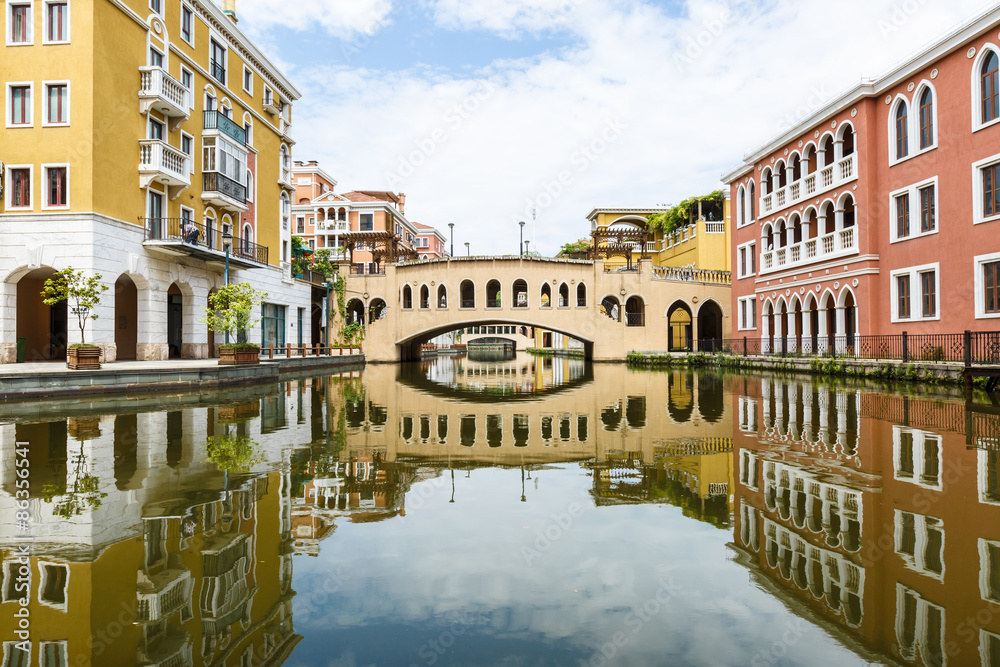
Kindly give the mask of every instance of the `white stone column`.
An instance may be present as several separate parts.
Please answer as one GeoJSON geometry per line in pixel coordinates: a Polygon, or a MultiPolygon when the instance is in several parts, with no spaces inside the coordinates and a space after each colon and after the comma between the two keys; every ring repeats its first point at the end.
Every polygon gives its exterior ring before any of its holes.
{"type": "Polygon", "coordinates": [[[803,310],[802,313],[802,341],[801,348],[803,352],[809,353],[813,353],[816,351],[812,349],[811,333],[811,311],[803,310]]]}
{"type": "Polygon", "coordinates": [[[801,240],[803,243],[811,238],[810,235],[810,221],[803,219],[801,223],[802,234],[801,235],[801,240]]]}
{"type": "Polygon", "coordinates": [[[835,211],[835,232],[841,231],[844,227],[845,212],[843,208],[836,208],[835,211]]]}
{"type": "Polygon", "coordinates": [[[775,346],[775,352],[781,352],[781,341],[783,334],[783,322],[784,318],[781,314],[776,312],[774,316],[775,328],[774,336],[775,346]]]}
{"type": "Polygon", "coordinates": [[[142,289],[137,287],[137,359],[141,361],[156,361],[168,359],[167,308],[167,294],[166,289],[142,289]]]}
{"type": "Polygon", "coordinates": [[[835,308],[836,318],[836,348],[837,352],[845,351],[847,342],[846,337],[846,309],[842,306],[838,306],[835,308]]]}
{"type": "Polygon", "coordinates": [[[761,353],[768,353],[771,351],[769,342],[770,336],[770,327],[769,316],[762,314],[761,319],[762,336],[761,337],[761,353]]]}
{"type": "Polygon", "coordinates": [[[17,295],[17,283],[1,282],[0,287],[0,363],[16,363],[16,317],[17,295]]]}
{"type": "Polygon", "coordinates": [[[844,157],[843,152],[843,139],[836,139],[834,142],[834,163],[838,162],[844,157]]]}
{"type": "Polygon", "coordinates": [[[817,348],[816,353],[821,354],[825,352],[829,349],[829,342],[827,334],[828,330],[828,324],[827,320],[828,314],[827,309],[823,308],[818,308],[818,315],[817,348]]]}
{"type": "Polygon", "coordinates": [[[788,311],[786,315],[786,350],[789,352],[797,352],[796,342],[795,321],[795,311],[788,311]]]}

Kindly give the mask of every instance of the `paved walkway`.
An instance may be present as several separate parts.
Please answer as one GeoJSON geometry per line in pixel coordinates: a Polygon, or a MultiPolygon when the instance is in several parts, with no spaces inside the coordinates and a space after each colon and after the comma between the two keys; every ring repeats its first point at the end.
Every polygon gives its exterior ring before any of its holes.
{"type": "MultiPolygon", "coordinates": [[[[191,370],[218,367],[218,359],[200,359],[198,360],[136,361],[126,361],[103,363],[100,370],[115,372],[150,372],[184,370],[191,370]]],[[[68,373],[79,374],[87,374],[93,372],[85,370],[75,371],[68,368],[65,361],[38,362],[0,365],[0,377],[10,377],[68,373]]]]}

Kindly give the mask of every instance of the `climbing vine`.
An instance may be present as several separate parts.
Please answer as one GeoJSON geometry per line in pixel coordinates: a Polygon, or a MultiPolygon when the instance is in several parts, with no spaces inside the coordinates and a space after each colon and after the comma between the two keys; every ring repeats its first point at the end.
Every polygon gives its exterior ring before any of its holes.
{"type": "Polygon", "coordinates": [[[647,216],[649,227],[667,236],[693,223],[695,219],[699,202],[703,204],[702,210],[708,220],[717,218],[721,221],[724,202],[724,194],[720,189],[707,195],[688,199],[664,211],[647,216]],[[705,204],[709,205],[706,212],[705,204]]]}

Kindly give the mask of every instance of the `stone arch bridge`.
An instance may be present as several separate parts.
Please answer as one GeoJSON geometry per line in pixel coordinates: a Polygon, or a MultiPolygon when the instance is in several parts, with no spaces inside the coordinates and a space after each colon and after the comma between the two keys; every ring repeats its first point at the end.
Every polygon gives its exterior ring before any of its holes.
{"type": "Polygon", "coordinates": [[[560,332],[583,342],[587,358],[598,361],[624,360],[630,351],[662,351],[691,348],[694,340],[731,338],[730,292],[732,279],[728,272],[656,267],[646,258],[631,268],[605,271],[604,261],[505,256],[432,259],[385,265],[383,273],[346,276],[347,318],[366,322],[365,353],[369,362],[402,362],[418,358],[421,344],[454,329],[490,323],[522,325],[560,332]]]}

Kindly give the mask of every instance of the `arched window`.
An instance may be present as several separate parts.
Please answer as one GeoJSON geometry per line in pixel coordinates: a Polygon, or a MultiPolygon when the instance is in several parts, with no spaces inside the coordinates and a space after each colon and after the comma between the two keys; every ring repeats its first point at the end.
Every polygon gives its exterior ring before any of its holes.
{"type": "Polygon", "coordinates": [[[247,170],[246,175],[246,201],[250,202],[254,202],[254,186],[253,181],[254,177],[252,172],[249,170],[247,170]]]}
{"type": "Polygon", "coordinates": [[[475,292],[475,286],[471,281],[465,280],[460,285],[460,290],[461,308],[467,308],[471,309],[476,307],[475,292]]]}
{"type": "Polygon", "coordinates": [[[908,154],[908,112],[905,102],[900,101],[896,108],[895,117],[895,141],[896,159],[904,159],[908,154]]]}
{"type": "Polygon", "coordinates": [[[566,283],[562,283],[559,288],[559,297],[558,306],[561,308],[568,308],[570,304],[569,303],[569,288],[566,283]]]}
{"type": "Polygon", "coordinates": [[[429,289],[427,285],[422,285],[420,289],[420,298],[419,307],[422,309],[430,309],[430,294],[429,289]]]}
{"type": "Polygon", "coordinates": [[[281,170],[281,176],[283,181],[287,182],[291,182],[291,172],[290,155],[286,145],[282,144],[280,148],[281,170]]]}
{"type": "Polygon", "coordinates": [[[750,182],[749,189],[750,209],[749,216],[750,223],[755,222],[756,213],[755,194],[755,186],[753,181],[750,182]]]}
{"type": "Polygon", "coordinates": [[[290,200],[287,194],[283,192],[281,195],[281,205],[282,227],[283,229],[287,229],[289,225],[291,206],[290,200]]]}
{"type": "Polygon", "coordinates": [[[998,88],[998,56],[996,52],[990,52],[983,64],[981,72],[982,118],[983,123],[995,120],[1000,116],[1000,92],[998,88]]]}
{"type": "Polygon", "coordinates": [[[587,303],[587,295],[586,286],[583,282],[577,285],[577,307],[586,307],[587,303]]]}
{"type": "Polygon", "coordinates": [[[495,280],[491,280],[487,283],[486,290],[486,308],[501,308],[502,304],[501,285],[499,281],[495,280]]]}
{"type": "Polygon", "coordinates": [[[402,309],[412,309],[412,291],[410,285],[404,285],[402,293],[402,309]]]}
{"type": "Polygon", "coordinates": [[[552,303],[551,298],[551,288],[548,283],[543,283],[540,292],[540,308],[546,308],[551,307],[552,303]]]}
{"type": "Polygon", "coordinates": [[[442,284],[443,285],[439,285],[438,292],[438,307],[441,309],[447,309],[447,290],[446,286],[442,284]]]}
{"type": "Polygon", "coordinates": [[[772,190],[773,182],[770,168],[765,168],[762,174],[762,195],[770,194],[772,190]]]}
{"type": "Polygon", "coordinates": [[[841,136],[842,158],[853,154],[855,149],[855,139],[853,127],[849,124],[846,124],[842,126],[844,128],[841,136]]]}
{"type": "Polygon", "coordinates": [[[740,187],[738,197],[738,224],[741,226],[746,223],[746,193],[742,186],[740,187]]]}
{"type": "Polygon", "coordinates": [[[242,232],[241,243],[245,254],[252,254],[251,244],[253,243],[253,230],[250,224],[245,224],[242,232]]]}
{"type": "Polygon", "coordinates": [[[933,145],[934,141],[933,102],[933,95],[930,88],[925,88],[920,98],[919,103],[920,141],[920,148],[925,149],[933,145]]]}
{"type": "Polygon", "coordinates": [[[523,280],[518,280],[513,283],[512,294],[512,308],[524,308],[528,307],[528,300],[527,283],[523,280]]]}

